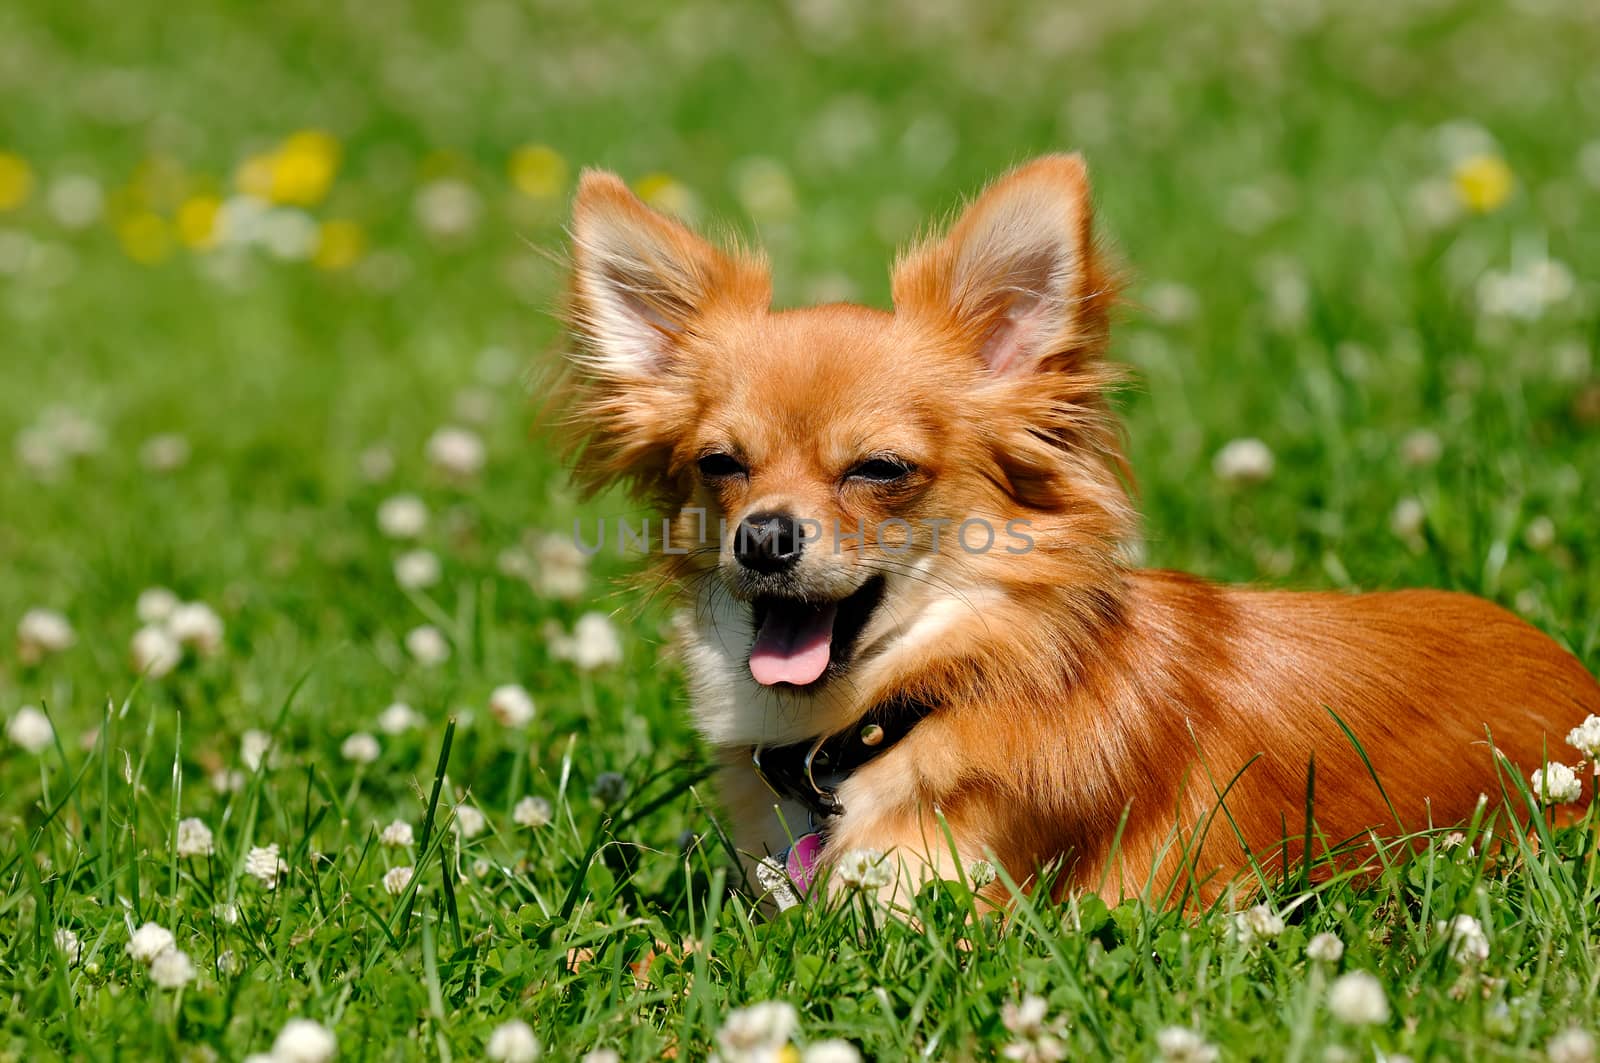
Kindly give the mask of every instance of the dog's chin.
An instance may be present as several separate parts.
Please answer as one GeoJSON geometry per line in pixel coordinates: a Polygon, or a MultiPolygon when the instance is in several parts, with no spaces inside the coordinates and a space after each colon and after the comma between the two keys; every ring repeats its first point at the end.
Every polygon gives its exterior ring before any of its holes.
{"type": "Polygon", "coordinates": [[[834,600],[778,594],[760,594],[749,601],[751,629],[754,634],[747,662],[754,681],[775,692],[793,695],[812,695],[846,679],[857,657],[863,633],[883,602],[886,587],[883,575],[874,575],[847,596],[834,600]]]}

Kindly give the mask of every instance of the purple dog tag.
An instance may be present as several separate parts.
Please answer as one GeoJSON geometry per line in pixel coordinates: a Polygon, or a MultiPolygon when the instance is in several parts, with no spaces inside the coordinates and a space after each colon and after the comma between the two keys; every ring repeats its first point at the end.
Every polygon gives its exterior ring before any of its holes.
{"type": "Polygon", "coordinates": [[[820,834],[813,832],[797,838],[785,855],[785,867],[788,875],[802,898],[808,894],[815,875],[823,844],[820,834]]]}

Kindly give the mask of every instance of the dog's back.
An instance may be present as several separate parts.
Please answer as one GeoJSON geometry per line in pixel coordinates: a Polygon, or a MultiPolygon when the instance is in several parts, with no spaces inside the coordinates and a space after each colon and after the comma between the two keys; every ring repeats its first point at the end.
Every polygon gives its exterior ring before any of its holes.
{"type": "MultiPolygon", "coordinates": [[[[1367,594],[1276,592],[1220,587],[1176,573],[1138,573],[1128,618],[1131,643],[1123,657],[1143,671],[1141,717],[1123,724],[1167,733],[1171,755],[1156,789],[1188,811],[1191,826],[1227,791],[1227,811],[1214,816],[1194,863],[1219,881],[1245,865],[1239,835],[1259,855],[1276,854],[1286,834],[1297,837],[1303,832],[1308,763],[1315,757],[1315,819],[1320,838],[1331,846],[1365,834],[1451,825],[1470,819],[1481,795],[1499,801],[1545,761],[1573,764],[1582,757],[1564,741],[1569,730],[1600,709],[1600,686],[1575,658],[1544,633],[1490,602],[1465,594],[1420,590],[1367,594]]],[[[1135,817],[1134,849],[1146,847],[1173,823],[1157,798],[1135,817]]]]}

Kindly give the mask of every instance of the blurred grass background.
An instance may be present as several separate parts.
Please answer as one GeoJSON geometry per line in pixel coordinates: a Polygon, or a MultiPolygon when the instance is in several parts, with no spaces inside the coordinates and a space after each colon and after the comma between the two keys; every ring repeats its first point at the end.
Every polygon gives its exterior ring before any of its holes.
{"type": "MultiPolygon", "coordinates": [[[[695,756],[658,615],[607,589],[629,562],[605,555],[580,601],[538,593],[520,560],[542,534],[624,505],[576,500],[533,418],[542,371],[561,349],[556,321],[566,200],[581,166],[614,168],[657,206],[756,238],[771,251],[781,303],[852,297],[883,306],[893,251],[1006,167],[1046,150],[1081,149],[1095,178],[1100,229],[1131,277],[1113,354],[1135,370],[1124,400],[1151,562],[1222,578],[1301,586],[1451,585],[1500,599],[1600,664],[1594,477],[1600,470],[1600,238],[1600,6],[1554,0],[1087,4],[800,0],[789,3],[224,2],[161,6],[25,0],[0,7],[0,432],[13,446],[0,471],[0,622],[42,606],[69,616],[76,645],[38,664],[0,650],[0,711],[46,702],[69,753],[131,689],[135,596],[155,584],[212,604],[226,623],[227,651],[138,690],[145,750],[172,750],[172,706],[184,710],[184,761],[209,773],[232,760],[241,730],[269,725],[294,679],[313,670],[284,742],[337,777],[339,742],[395,698],[421,707],[431,729],[396,742],[346,813],[358,826],[414,802],[406,779],[427,776],[444,714],[467,705],[454,766],[494,812],[508,813],[525,779],[549,791],[695,756]],[[443,580],[428,589],[401,589],[373,514],[398,491],[424,497],[443,580]],[[581,675],[551,646],[550,627],[621,607],[624,666],[581,675]],[[487,690],[524,682],[541,704],[526,756],[483,723],[487,690]],[[486,444],[486,465],[467,475],[427,456],[427,440],[442,426],[464,427],[486,444]],[[1233,438],[1260,438],[1276,459],[1265,483],[1213,460],[1233,438]],[[406,632],[436,622],[455,648],[446,665],[425,668],[404,651],[406,632]]],[[[14,848],[41,813],[33,758],[0,751],[1,812],[14,848]]],[[[642,841],[664,848],[705,816],[688,802],[644,822],[642,841]]],[[[275,813],[285,830],[305,780],[288,770],[275,813]]],[[[565,868],[573,854],[552,843],[541,868],[565,868]]]]}

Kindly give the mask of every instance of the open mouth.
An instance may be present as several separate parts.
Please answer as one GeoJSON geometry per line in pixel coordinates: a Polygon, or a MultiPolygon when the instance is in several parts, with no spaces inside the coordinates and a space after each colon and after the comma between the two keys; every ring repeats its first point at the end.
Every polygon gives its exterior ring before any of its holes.
{"type": "Polygon", "coordinates": [[[756,599],[751,608],[756,633],[749,659],[750,672],[755,680],[765,686],[787,686],[803,688],[819,683],[830,671],[839,672],[848,662],[855,643],[884,593],[883,576],[874,576],[848,597],[834,602],[818,602],[769,596],[756,599]]]}

